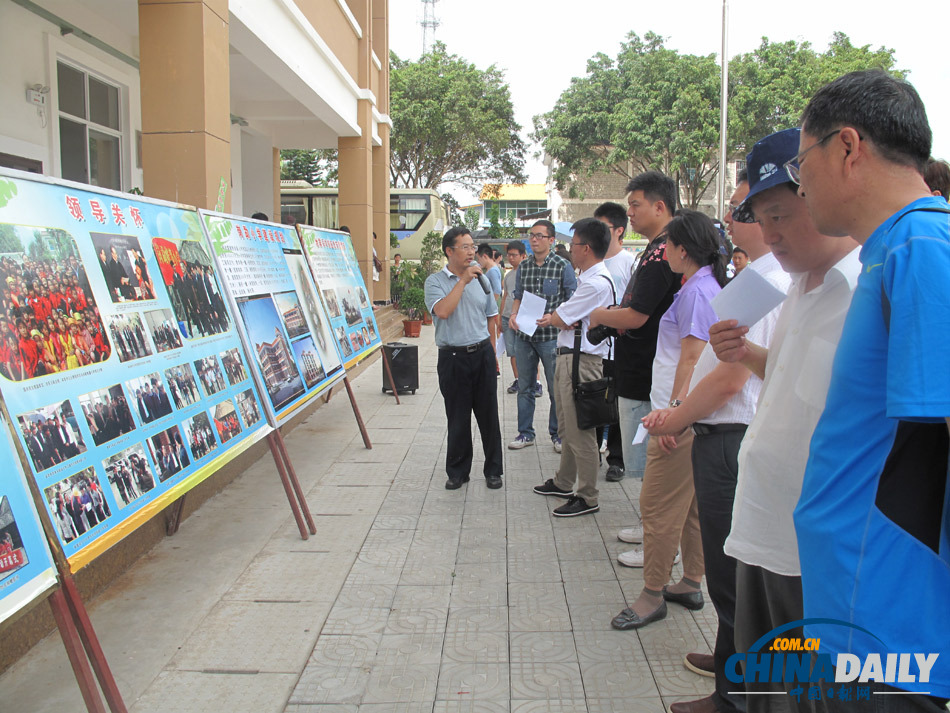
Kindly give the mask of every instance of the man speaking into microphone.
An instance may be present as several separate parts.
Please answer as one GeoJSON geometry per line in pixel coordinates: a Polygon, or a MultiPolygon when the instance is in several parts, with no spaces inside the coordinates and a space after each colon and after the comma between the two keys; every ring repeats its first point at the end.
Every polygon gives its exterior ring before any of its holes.
{"type": "Polygon", "coordinates": [[[493,489],[502,487],[503,462],[497,404],[497,382],[495,372],[495,354],[489,335],[490,326],[498,313],[498,307],[480,267],[474,260],[476,247],[469,229],[455,226],[446,232],[442,241],[442,248],[448,263],[444,269],[427,277],[425,284],[425,303],[434,321],[436,343],[439,349],[437,370],[448,423],[446,470],[448,478],[445,487],[450,490],[458,489],[469,480],[473,456],[471,417],[474,412],[485,455],[484,473],[487,487],[493,489]]]}

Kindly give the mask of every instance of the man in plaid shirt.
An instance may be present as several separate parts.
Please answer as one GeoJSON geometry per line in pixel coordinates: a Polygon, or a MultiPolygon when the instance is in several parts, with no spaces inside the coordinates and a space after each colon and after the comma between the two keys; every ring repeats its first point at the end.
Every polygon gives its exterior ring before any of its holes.
{"type": "Polygon", "coordinates": [[[509,322],[510,327],[516,331],[514,350],[519,372],[524,378],[519,379],[518,404],[518,437],[508,445],[509,449],[520,449],[534,444],[535,378],[539,362],[543,365],[550,403],[548,430],[556,452],[561,451],[554,397],[555,354],[558,330],[555,326],[539,327],[530,338],[521,332],[516,319],[525,290],[546,300],[545,314],[550,314],[570,298],[576,289],[577,282],[571,263],[552,251],[555,238],[555,226],[548,220],[539,220],[530,228],[529,237],[533,255],[520,264],[517,273],[513,307],[509,322]]]}

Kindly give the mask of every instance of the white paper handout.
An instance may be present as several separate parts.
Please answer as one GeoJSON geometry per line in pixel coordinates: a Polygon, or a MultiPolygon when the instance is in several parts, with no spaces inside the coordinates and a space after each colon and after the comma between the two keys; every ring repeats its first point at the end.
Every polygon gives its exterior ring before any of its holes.
{"type": "Polygon", "coordinates": [[[543,317],[546,305],[546,300],[525,290],[521,300],[519,310],[516,317],[516,323],[519,331],[529,337],[533,335],[537,328],[536,322],[543,317]]]}
{"type": "Polygon", "coordinates": [[[644,442],[648,436],[648,432],[643,423],[639,423],[638,427],[631,445],[638,445],[644,442]]]}
{"type": "Polygon", "coordinates": [[[505,342],[503,333],[500,333],[497,335],[495,348],[496,352],[496,357],[500,358],[505,350],[505,342]]]}
{"type": "Polygon", "coordinates": [[[746,268],[739,273],[724,289],[711,300],[711,305],[720,320],[736,319],[739,326],[751,327],[780,304],[787,296],[752,268],[746,268]]]}

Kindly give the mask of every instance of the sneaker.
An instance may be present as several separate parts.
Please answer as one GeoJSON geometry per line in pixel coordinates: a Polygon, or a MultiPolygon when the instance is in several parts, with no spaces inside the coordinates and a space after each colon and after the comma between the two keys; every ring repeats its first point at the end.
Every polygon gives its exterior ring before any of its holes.
{"type": "Polygon", "coordinates": [[[567,503],[553,510],[552,515],[559,517],[572,517],[599,512],[599,505],[589,505],[584,499],[577,496],[572,496],[567,503]]]}
{"type": "Polygon", "coordinates": [[[600,453],[602,454],[606,453],[607,449],[607,441],[605,438],[601,443],[599,450],[600,453]]]}
{"type": "Polygon", "coordinates": [[[518,437],[508,444],[508,449],[517,450],[524,448],[528,446],[533,446],[535,441],[532,438],[519,433],[518,437]]]}
{"type": "Polygon", "coordinates": [[[541,382],[537,380],[534,391],[534,395],[536,398],[540,398],[543,392],[543,388],[541,382]]]}
{"type": "Polygon", "coordinates": [[[568,499],[573,497],[573,490],[562,490],[555,485],[553,479],[548,479],[544,484],[534,487],[533,492],[543,495],[552,496],[568,499]]]}
{"type": "Polygon", "coordinates": [[[605,477],[608,482],[620,482],[624,477],[625,473],[622,467],[616,465],[612,465],[608,467],[605,477]]]}
{"type": "Polygon", "coordinates": [[[561,439],[557,436],[552,436],[552,442],[555,452],[560,453],[562,452],[562,443],[561,439]]]}
{"type": "MultiPolygon", "coordinates": [[[[627,567],[642,568],[644,565],[644,556],[642,548],[637,548],[620,554],[617,559],[620,564],[627,567]]],[[[681,554],[678,550],[674,559],[673,564],[678,564],[681,560],[681,554]]]]}
{"type": "Polygon", "coordinates": [[[618,533],[617,537],[619,541],[634,544],[640,544],[643,540],[643,532],[642,525],[621,529],[618,533]]]}
{"type": "Polygon", "coordinates": [[[507,389],[507,393],[512,394],[516,393],[519,389],[518,380],[516,377],[507,389]]]}

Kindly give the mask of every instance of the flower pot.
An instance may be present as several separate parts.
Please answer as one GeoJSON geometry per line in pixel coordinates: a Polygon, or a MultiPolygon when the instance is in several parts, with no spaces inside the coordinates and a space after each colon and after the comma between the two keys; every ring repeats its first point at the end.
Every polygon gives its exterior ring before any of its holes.
{"type": "Polygon", "coordinates": [[[404,330],[404,336],[409,337],[419,337],[421,332],[422,320],[410,320],[403,320],[404,330]]]}
{"type": "Polygon", "coordinates": [[[427,311],[423,313],[422,324],[429,326],[433,324],[432,315],[427,311]]]}

